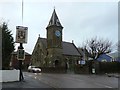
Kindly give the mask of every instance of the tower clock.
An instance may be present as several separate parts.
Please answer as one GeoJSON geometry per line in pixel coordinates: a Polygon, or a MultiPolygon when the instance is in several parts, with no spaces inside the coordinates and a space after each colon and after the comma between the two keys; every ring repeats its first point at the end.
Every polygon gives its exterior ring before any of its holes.
{"type": "Polygon", "coordinates": [[[59,37],[61,36],[61,32],[58,30],[56,30],[55,33],[56,36],[59,37]]]}

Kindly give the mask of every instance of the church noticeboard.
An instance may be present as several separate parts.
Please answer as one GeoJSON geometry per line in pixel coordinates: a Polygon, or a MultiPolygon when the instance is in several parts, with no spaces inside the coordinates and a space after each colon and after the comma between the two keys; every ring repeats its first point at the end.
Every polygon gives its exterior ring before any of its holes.
{"type": "Polygon", "coordinates": [[[28,27],[18,26],[16,26],[16,43],[27,43],[27,39],[28,31],[28,27]]]}

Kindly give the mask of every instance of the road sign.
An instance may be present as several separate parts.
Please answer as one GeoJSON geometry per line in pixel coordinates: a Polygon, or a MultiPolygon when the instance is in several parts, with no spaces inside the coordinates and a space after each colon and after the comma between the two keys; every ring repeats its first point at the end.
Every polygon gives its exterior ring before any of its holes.
{"type": "Polygon", "coordinates": [[[17,55],[17,59],[20,60],[24,60],[25,58],[25,51],[22,49],[18,49],[17,55]]]}
{"type": "Polygon", "coordinates": [[[85,63],[85,60],[79,60],[78,63],[79,64],[85,65],[86,61],[85,63]]]}
{"type": "Polygon", "coordinates": [[[16,26],[16,43],[27,43],[28,30],[28,27],[18,26],[16,26]]]}

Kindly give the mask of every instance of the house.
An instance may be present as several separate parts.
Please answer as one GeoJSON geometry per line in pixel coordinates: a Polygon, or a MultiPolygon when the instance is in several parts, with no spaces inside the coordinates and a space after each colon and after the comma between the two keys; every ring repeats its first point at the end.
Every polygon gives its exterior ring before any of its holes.
{"type": "Polygon", "coordinates": [[[118,52],[111,53],[108,55],[112,56],[114,61],[120,62],[120,52],[116,51],[118,52]]]}
{"type": "Polygon", "coordinates": [[[112,62],[113,60],[114,59],[110,56],[106,54],[104,54],[100,55],[97,59],[98,61],[103,62],[112,62]]]}
{"type": "MultiPolygon", "coordinates": [[[[10,67],[18,69],[19,61],[17,59],[17,51],[13,52],[12,53],[11,58],[10,67]]],[[[31,61],[30,62],[31,56],[32,55],[26,52],[25,53],[25,60],[23,60],[23,64],[22,62],[23,67],[27,68],[29,65],[31,61]]]]}
{"type": "MultiPolygon", "coordinates": [[[[113,56],[112,56],[108,54],[101,54],[97,59],[97,61],[104,62],[109,62],[114,61],[114,60],[113,56]]],[[[92,58],[91,58],[87,50],[82,48],[78,48],[80,53],[81,53],[83,59],[89,61],[94,59],[92,58]]]]}

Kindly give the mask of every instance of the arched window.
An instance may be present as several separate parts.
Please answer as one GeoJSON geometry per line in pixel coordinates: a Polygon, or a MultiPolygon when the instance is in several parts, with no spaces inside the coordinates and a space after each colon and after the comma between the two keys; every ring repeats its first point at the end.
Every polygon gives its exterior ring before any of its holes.
{"type": "Polygon", "coordinates": [[[55,60],[55,67],[59,66],[59,61],[57,60],[55,60]]]}

